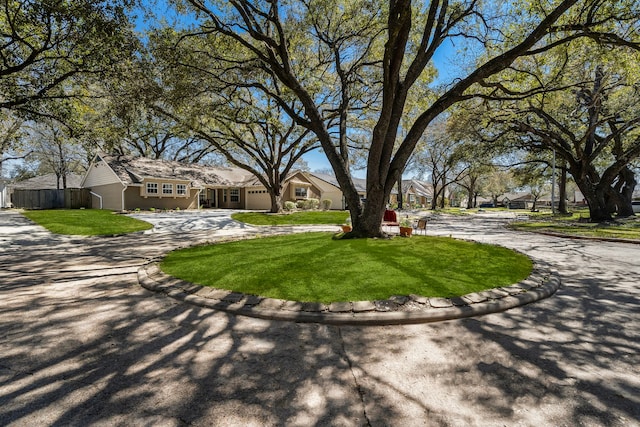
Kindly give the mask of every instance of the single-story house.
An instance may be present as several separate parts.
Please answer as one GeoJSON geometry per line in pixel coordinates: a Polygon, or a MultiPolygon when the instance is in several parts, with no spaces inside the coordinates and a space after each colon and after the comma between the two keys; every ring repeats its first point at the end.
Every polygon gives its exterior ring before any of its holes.
{"type": "MultiPolygon", "coordinates": [[[[63,183],[62,178],[58,178],[55,173],[49,173],[30,178],[25,180],[14,182],[10,182],[6,180],[0,180],[0,208],[9,208],[13,206],[11,197],[14,190],[49,190],[62,189],[63,183]]],[[[82,175],[70,173],[66,177],[66,188],[79,188],[82,180],[82,175]]]]}
{"type": "MultiPolygon", "coordinates": [[[[498,198],[498,202],[503,206],[508,207],[511,209],[532,209],[533,207],[534,196],[532,194],[520,192],[521,193],[506,193],[498,198]]],[[[536,202],[536,207],[544,206],[551,207],[551,193],[546,193],[539,196],[536,202]]],[[[555,193],[555,204],[558,205],[559,201],[559,195],[555,193]]]]}
{"type": "Polygon", "coordinates": [[[534,198],[532,194],[527,192],[514,192],[501,195],[498,199],[498,203],[505,207],[512,209],[531,209],[533,205],[534,198]]]}
{"type": "MultiPolygon", "coordinates": [[[[173,209],[222,208],[263,210],[270,209],[271,205],[269,193],[254,175],[243,169],[231,167],[208,166],[129,156],[119,156],[99,154],[93,160],[80,186],[91,190],[93,208],[118,210],[149,209],[173,209]]],[[[344,202],[341,191],[332,177],[300,171],[289,174],[283,189],[283,201],[297,201],[311,198],[332,200],[332,209],[344,209],[344,202]]]]}
{"type": "MultiPolygon", "coordinates": [[[[431,184],[414,179],[402,180],[403,203],[409,206],[427,206],[430,204],[433,197],[433,190],[431,184]]],[[[391,193],[389,202],[392,204],[398,204],[398,195],[397,186],[395,186],[391,193]]]]}

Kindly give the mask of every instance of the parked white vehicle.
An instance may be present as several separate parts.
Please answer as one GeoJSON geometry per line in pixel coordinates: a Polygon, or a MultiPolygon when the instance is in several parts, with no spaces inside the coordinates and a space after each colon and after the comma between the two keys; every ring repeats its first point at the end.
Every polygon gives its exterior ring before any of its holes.
{"type": "Polygon", "coordinates": [[[634,214],[635,213],[640,213],[640,201],[632,201],[632,206],[634,214]]]}

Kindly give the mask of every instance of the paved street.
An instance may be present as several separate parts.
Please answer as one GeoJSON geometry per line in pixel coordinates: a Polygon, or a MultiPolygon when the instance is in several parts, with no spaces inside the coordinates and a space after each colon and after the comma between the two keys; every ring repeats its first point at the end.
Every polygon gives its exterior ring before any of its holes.
{"type": "Polygon", "coordinates": [[[174,248],[240,234],[268,234],[271,229],[245,226],[230,220],[225,212],[215,211],[200,216],[184,212],[170,218],[158,217],[155,231],[113,238],[53,236],[13,211],[0,211],[0,425],[33,426],[53,425],[256,426],[274,425],[410,426],[640,426],[640,245],[565,239],[504,230],[504,217],[436,218],[428,224],[428,234],[449,235],[512,247],[557,268],[563,284],[551,298],[501,313],[440,323],[402,326],[333,326],[260,320],[193,306],[145,290],[137,284],[136,272],[141,264],[174,248]]]}

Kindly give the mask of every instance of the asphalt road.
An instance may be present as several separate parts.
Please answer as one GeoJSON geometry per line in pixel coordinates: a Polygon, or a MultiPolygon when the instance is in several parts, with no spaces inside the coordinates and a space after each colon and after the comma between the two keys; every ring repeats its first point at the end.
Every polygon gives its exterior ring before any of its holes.
{"type": "Polygon", "coordinates": [[[477,426],[640,426],[640,262],[640,245],[566,239],[507,231],[502,227],[505,219],[489,217],[437,219],[429,223],[428,234],[449,235],[512,247],[557,268],[564,284],[553,297],[499,314],[433,324],[378,327],[342,327],[251,319],[183,304],[165,296],[146,291],[137,284],[136,271],[145,260],[162,255],[173,248],[227,237],[231,234],[268,234],[268,229],[241,226],[218,212],[198,217],[184,215],[184,224],[174,218],[171,226],[159,226],[154,232],[110,238],[86,238],[55,236],[34,225],[13,211],[0,211],[0,425],[37,426],[49,425],[260,426],[270,425],[477,426]]]}

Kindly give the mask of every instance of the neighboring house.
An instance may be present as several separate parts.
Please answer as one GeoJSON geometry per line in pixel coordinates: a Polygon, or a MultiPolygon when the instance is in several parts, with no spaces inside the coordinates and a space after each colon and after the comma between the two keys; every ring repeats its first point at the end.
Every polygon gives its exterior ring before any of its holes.
{"type": "MultiPolygon", "coordinates": [[[[481,196],[476,196],[474,202],[475,200],[475,207],[479,208],[483,208],[494,207],[493,204],[493,200],[494,199],[481,196]]],[[[466,208],[471,208],[474,206],[466,206],[466,208]]]]}
{"type": "MultiPolygon", "coordinates": [[[[539,199],[538,198],[538,203],[540,206],[544,206],[551,207],[551,196],[550,192],[545,194],[541,195],[539,199]]],[[[560,198],[558,193],[556,192],[554,196],[555,200],[554,201],[556,208],[559,204],[560,198]]],[[[565,201],[569,202],[574,203],[570,200],[568,199],[565,201]]]]}
{"type": "MultiPolygon", "coordinates": [[[[150,209],[173,209],[222,208],[264,210],[271,209],[271,200],[267,190],[251,172],[238,168],[207,166],[170,161],[128,156],[113,156],[100,154],[95,157],[82,182],[82,187],[90,189],[92,196],[92,207],[97,208],[117,210],[150,209]]],[[[283,188],[282,201],[295,201],[313,198],[320,200],[327,198],[332,199],[332,209],[344,209],[342,193],[337,185],[325,176],[301,171],[292,173],[286,180],[283,188]]]]}
{"type": "MultiPolygon", "coordinates": [[[[9,184],[10,189],[40,190],[47,189],[63,189],[63,183],[62,178],[58,178],[55,174],[51,173],[38,176],[21,181],[9,184]]],[[[82,180],[82,175],[71,173],[66,176],[66,188],[79,188],[82,180]]]]}
{"type": "MultiPolygon", "coordinates": [[[[508,207],[511,209],[533,209],[534,196],[529,193],[508,193],[498,197],[498,202],[503,206],[508,207]]],[[[551,193],[547,193],[539,196],[536,202],[536,206],[542,206],[551,207],[551,193]]],[[[559,198],[558,194],[555,194],[555,205],[557,206],[559,202],[559,198]]]]}
{"type": "Polygon", "coordinates": [[[524,192],[513,192],[504,194],[497,199],[499,204],[505,207],[512,209],[530,209],[533,207],[534,197],[530,193],[524,192]]]}
{"type": "MultiPolygon", "coordinates": [[[[10,183],[7,181],[0,181],[0,208],[8,208],[13,206],[11,196],[14,190],[54,190],[59,188],[62,189],[62,178],[59,179],[55,174],[51,173],[38,176],[21,181],[10,183]]],[[[66,176],[66,188],[79,188],[82,180],[82,176],[74,173],[71,173],[66,176]]]]}
{"type": "MultiPolygon", "coordinates": [[[[313,197],[321,200],[328,199],[332,200],[331,209],[343,210],[347,208],[345,199],[335,176],[327,174],[303,172],[304,177],[313,184],[313,187],[316,191],[313,197]]],[[[366,201],[366,180],[359,178],[351,178],[361,199],[366,201]]]]}
{"type": "MultiPolygon", "coordinates": [[[[431,184],[414,179],[402,180],[403,202],[406,206],[423,206],[421,207],[429,206],[433,197],[433,192],[431,184]]],[[[397,186],[394,186],[391,193],[389,203],[394,204],[398,204],[398,195],[397,186]]]]}
{"type": "Polygon", "coordinates": [[[411,193],[409,196],[410,203],[414,203],[420,205],[424,207],[429,205],[433,198],[433,189],[431,184],[423,181],[414,180],[410,180],[410,184],[407,191],[412,192],[415,198],[415,202],[412,202],[411,193]]]}

